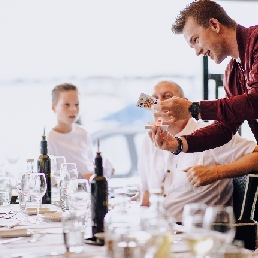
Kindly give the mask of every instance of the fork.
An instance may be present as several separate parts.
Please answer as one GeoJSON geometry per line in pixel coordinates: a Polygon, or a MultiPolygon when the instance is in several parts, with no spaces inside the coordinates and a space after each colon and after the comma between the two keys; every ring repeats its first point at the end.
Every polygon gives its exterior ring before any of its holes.
{"type": "Polygon", "coordinates": [[[3,218],[9,214],[13,214],[13,212],[14,211],[10,210],[7,212],[0,212],[0,218],[3,218]]]}
{"type": "Polygon", "coordinates": [[[17,215],[18,212],[13,212],[13,213],[11,213],[12,214],[8,213],[7,215],[3,216],[3,218],[5,218],[5,219],[10,219],[10,218],[13,218],[14,216],[17,215]],[[10,214],[10,215],[9,215],[10,214]]]}

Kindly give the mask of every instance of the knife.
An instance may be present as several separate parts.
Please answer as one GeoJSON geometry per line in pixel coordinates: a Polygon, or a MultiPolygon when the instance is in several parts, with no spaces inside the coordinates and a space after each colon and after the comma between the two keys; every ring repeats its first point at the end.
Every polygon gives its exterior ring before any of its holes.
{"type": "Polygon", "coordinates": [[[6,227],[9,228],[9,229],[14,227],[20,225],[20,222],[17,222],[12,224],[8,226],[6,227]]]}

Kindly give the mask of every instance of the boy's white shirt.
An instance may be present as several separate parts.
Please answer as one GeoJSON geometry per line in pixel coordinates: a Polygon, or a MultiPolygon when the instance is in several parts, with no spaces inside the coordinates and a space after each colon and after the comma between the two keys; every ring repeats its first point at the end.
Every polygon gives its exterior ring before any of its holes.
{"type": "MultiPolygon", "coordinates": [[[[48,151],[49,155],[60,156],[64,156],[67,163],[75,163],[77,167],[78,171],[82,175],[88,174],[94,171],[89,171],[87,166],[87,162],[94,161],[94,158],[91,138],[88,132],[81,126],[73,122],[72,127],[72,131],[68,133],[61,133],[57,132],[52,129],[49,133],[47,138],[48,142],[48,151]]],[[[107,160],[103,160],[104,174],[108,177],[110,177],[112,172],[112,167],[111,163],[107,160]]]]}
{"type": "MultiPolygon", "coordinates": [[[[164,208],[168,210],[177,221],[181,221],[182,209],[186,203],[201,202],[211,205],[232,205],[232,196],[233,190],[232,179],[223,179],[207,186],[195,187],[187,180],[186,173],[181,170],[183,170],[188,167],[199,165],[210,166],[211,168],[215,164],[225,164],[230,163],[236,160],[240,157],[253,151],[256,146],[255,142],[246,140],[238,135],[233,136],[232,140],[228,143],[220,147],[202,152],[192,153],[181,153],[178,155],[174,155],[167,151],[163,151],[155,147],[147,135],[143,142],[142,150],[139,158],[138,169],[141,180],[143,191],[159,187],[165,175],[164,189],[166,196],[164,199],[164,208]],[[170,173],[165,172],[170,169],[170,173]]],[[[200,128],[208,125],[209,124],[201,120],[189,119],[189,120],[185,128],[178,134],[175,136],[179,136],[191,133],[200,128]]]]}

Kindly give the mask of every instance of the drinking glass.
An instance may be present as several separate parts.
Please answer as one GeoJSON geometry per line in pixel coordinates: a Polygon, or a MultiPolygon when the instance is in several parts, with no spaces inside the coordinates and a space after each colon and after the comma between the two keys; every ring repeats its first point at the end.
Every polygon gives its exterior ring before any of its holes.
{"type": "Polygon", "coordinates": [[[205,225],[212,233],[215,242],[216,250],[221,249],[222,253],[226,245],[232,244],[232,242],[235,236],[235,220],[233,210],[233,208],[229,206],[228,207],[222,206],[216,206],[212,207],[208,207],[206,211],[204,221],[205,225]]]}
{"type": "Polygon", "coordinates": [[[12,187],[11,178],[9,177],[0,177],[0,206],[5,206],[10,204],[12,195],[12,187]]]}
{"type": "Polygon", "coordinates": [[[74,179],[77,179],[78,177],[78,171],[75,163],[63,163],[61,164],[60,173],[61,179],[63,179],[67,181],[74,179]]]}
{"type": "Polygon", "coordinates": [[[61,177],[60,186],[60,206],[63,211],[69,209],[68,192],[69,185],[69,181],[74,179],[78,179],[78,172],[75,163],[64,163],[61,165],[60,172],[61,177]]]}
{"type": "Polygon", "coordinates": [[[20,211],[25,211],[25,197],[22,192],[22,183],[24,172],[19,171],[15,176],[15,180],[16,188],[18,192],[19,198],[19,207],[20,211]]]}
{"type": "Polygon", "coordinates": [[[10,166],[9,168],[9,172],[12,177],[16,172],[17,166],[17,164],[18,162],[20,157],[20,153],[15,149],[14,149],[10,148],[12,149],[7,150],[6,154],[6,158],[10,166]]]}
{"type": "Polygon", "coordinates": [[[24,209],[25,215],[24,222],[29,222],[27,208],[27,200],[30,198],[32,190],[33,190],[33,186],[31,184],[31,173],[26,173],[22,175],[20,181],[21,179],[21,186],[20,184],[21,189],[21,193],[24,197],[24,201],[25,205],[24,209]]]}
{"type": "Polygon", "coordinates": [[[66,158],[63,156],[50,156],[51,160],[51,173],[55,179],[56,180],[57,190],[57,195],[56,197],[59,202],[60,199],[60,189],[61,173],[60,174],[61,165],[64,163],[66,163],[66,158]]]}
{"type": "Polygon", "coordinates": [[[69,210],[72,212],[80,213],[84,214],[85,218],[85,226],[87,225],[88,215],[89,217],[91,199],[90,188],[89,184],[87,179],[74,179],[69,182],[68,196],[69,204],[69,210]]]}
{"type": "Polygon", "coordinates": [[[192,257],[201,258],[205,257],[213,247],[214,241],[208,228],[205,227],[204,222],[204,218],[207,207],[205,204],[197,203],[192,204],[188,204],[184,206],[182,222],[186,233],[185,238],[187,244],[188,244],[192,257]]]}
{"type": "Polygon", "coordinates": [[[37,214],[36,223],[38,223],[42,222],[42,218],[41,220],[39,213],[40,200],[44,195],[46,193],[47,187],[45,175],[44,173],[35,173],[31,174],[31,186],[33,186],[33,189],[31,190],[31,194],[35,199],[37,203],[37,214]]]}
{"type": "Polygon", "coordinates": [[[63,233],[64,239],[64,243],[66,247],[67,252],[71,252],[78,253],[82,252],[84,244],[84,218],[83,214],[74,213],[72,212],[67,211],[63,213],[62,217],[63,233]]]}

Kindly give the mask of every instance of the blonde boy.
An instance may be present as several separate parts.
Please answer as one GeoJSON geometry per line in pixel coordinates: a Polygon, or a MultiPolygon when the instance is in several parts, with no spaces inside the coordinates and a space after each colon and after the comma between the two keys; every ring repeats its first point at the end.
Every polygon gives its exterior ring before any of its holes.
{"type": "Polygon", "coordinates": [[[89,170],[87,166],[87,162],[93,160],[93,154],[91,140],[89,135],[87,131],[81,126],[76,123],[79,113],[79,94],[78,89],[75,85],[68,83],[64,83],[54,87],[52,91],[52,109],[55,114],[57,119],[57,123],[48,134],[48,145],[49,155],[61,156],[65,156],[67,163],[75,163],[77,167],[79,174],[88,179],[94,172],[89,170]]]}

